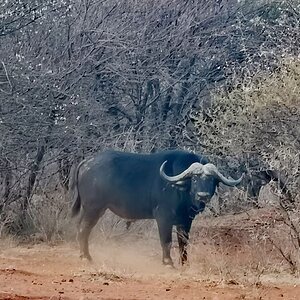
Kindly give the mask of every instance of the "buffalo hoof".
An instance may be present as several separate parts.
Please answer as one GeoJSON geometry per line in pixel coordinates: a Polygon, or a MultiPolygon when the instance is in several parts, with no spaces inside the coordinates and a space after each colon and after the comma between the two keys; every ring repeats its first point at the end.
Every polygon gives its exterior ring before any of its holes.
{"type": "Polygon", "coordinates": [[[164,265],[164,268],[169,271],[172,271],[177,269],[173,266],[175,265],[171,265],[167,264],[169,265],[164,265]]]}
{"type": "Polygon", "coordinates": [[[88,262],[92,262],[93,261],[91,256],[88,254],[81,254],[80,257],[80,259],[90,261],[88,262]]]}
{"type": "Polygon", "coordinates": [[[164,258],[163,261],[163,265],[167,267],[174,268],[174,265],[172,259],[168,258],[164,258]]]}

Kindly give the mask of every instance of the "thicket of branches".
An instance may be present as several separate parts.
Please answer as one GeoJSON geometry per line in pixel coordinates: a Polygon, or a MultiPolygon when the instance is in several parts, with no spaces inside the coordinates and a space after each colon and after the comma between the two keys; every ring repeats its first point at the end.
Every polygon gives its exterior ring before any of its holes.
{"type": "MultiPolygon", "coordinates": [[[[90,153],[107,148],[124,149],[134,151],[155,151],[159,149],[178,147],[224,156],[226,152],[211,151],[209,144],[217,135],[212,131],[196,132],[194,112],[201,111],[209,115],[209,108],[218,103],[210,94],[215,88],[224,87],[226,91],[234,89],[237,79],[250,80],[260,72],[270,73],[278,70],[278,59],[288,55],[295,56],[299,55],[299,4],[295,1],[239,1],[231,0],[189,1],[157,0],[153,1],[93,0],[66,0],[62,1],[44,0],[3,1],[0,5],[0,165],[0,228],[18,226],[33,202],[42,198],[54,204],[62,194],[61,187],[67,189],[69,171],[73,163],[90,153]],[[11,217],[11,211],[18,212],[11,217]]],[[[53,211],[54,216],[63,210],[63,205],[53,211]]],[[[236,135],[236,129],[231,126],[232,137],[236,135]]],[[[229,125],[221,118],[227,131],[229,125]]],[[[238,147],[230,152],[236,154],[238,147]]],[[[230,104],[226,109],[237,104],[230,104]]]]}

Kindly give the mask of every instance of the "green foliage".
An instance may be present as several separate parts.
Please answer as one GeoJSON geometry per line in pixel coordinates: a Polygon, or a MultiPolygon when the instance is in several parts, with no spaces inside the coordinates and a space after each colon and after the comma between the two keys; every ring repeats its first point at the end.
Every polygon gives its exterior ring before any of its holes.
{"type": "Polygon", "coordinates": [[[248,155],[259,155],[265,162],[268,167],[277,170],[283,170],[290,178],[290,184],[296,185],[299,176],[300,156],[300,61],[297,57],[283,60],[277,70],[272,74],[258,73],[250,80],[239,82],[234,86],[230,92],[220,91],[215,94],[212,106],[198,114],[196,124],[200,138],[205,142],[209,152],[218,154],[242,157],[248,155]]]}

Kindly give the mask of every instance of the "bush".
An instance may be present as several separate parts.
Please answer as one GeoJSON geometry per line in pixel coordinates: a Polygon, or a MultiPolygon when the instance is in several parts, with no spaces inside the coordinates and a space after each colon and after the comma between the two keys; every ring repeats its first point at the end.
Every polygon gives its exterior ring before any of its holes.
{"type": "Polygon", "coordinates": [[[237,159],[244,164],[249,174],[263,170],[278,174],[280,186],[274,187],[278,197],[278,207],[285,221],[289,244],[285,243],[284,249],[277,243],[277,239],[270,235],[269,238],[282,255],[289,263],[294,272],[299,266],[299,256],[294,254],[300,251],[300,229],[299,225],[300,215],[299,205],[300,173],[300,81],[300,59],[291,57],[282,60],[276,72],[269,74],[261,72],[249,79],[238,81],[232,86],[230,91],[226,88],[213,95],[213,103],[210,107],[199,112],[195,118],[197,133],[201,140],[205,141],[208,152],[224,157],[237,159]],[[254,167],[250,164],[253,159],[261,163],[254,167]],[[287,201],[287,194],[290,201],[287,201]]]}
{"type": "Polygon", "coordinates": [[[208,108],[200,112],[196,118],[196,125],[198,136],[205,142],[208,152],[225,156],[239,157],[258,156],[263,160],[268,168],[282,170],[288,177],[287,183],[295,194],[299,187],[299,175],[300,159],[299,155],[300,145],[300,127],[296,125],[300,123],[300,60],[291,58],[283,61],[277,71],[272,75],[261,73],[253,77],[251,81],[237,82],[230,92],[223,90],[215,94],[213,104],[208,108]]]}

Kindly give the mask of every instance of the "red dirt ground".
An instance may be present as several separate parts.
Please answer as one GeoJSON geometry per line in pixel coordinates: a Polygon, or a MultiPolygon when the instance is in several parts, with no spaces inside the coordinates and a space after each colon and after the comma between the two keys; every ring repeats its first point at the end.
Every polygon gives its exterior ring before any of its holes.
{"type": "MultiPolygon", "coordinates": [[[[94,258],[93,264],[78,259],[78,246],[74,243],[63,243],[59,245],[51,246],[43,243],[36,245],[17,245],[13,242],[9,243],[5,241],[0,244],[0,299],[116,299],[202,299],[209,300],[254,299],[272,300],[283,299],[300,299],[300,285],[298,279],[287,274],[278,272],[270,274],[262,272],[255,275],[250,269],[255,260],[249,260],[249,253],[241,249],[235,252],[225,253],[228,249],[214,248],[216,253],[210,248],[203,248],[202,261],[199,257],[199,246],[191,246],[190,250],[191,256],[191,267],[171,269],[162,266],[160,260],[160,249],[158,241],[124,243],[125,239],[104,244],[95,244],[95,235],[92,239],[91,252],[94,258]],[[242,265],[240,270],[235,273],[230,266],[242,265]]],[[[173,249],[173,255],[176,261],[177,249],[173,249]]],[[[256,269],[260,268],[258,263],[256,269]]]]}

